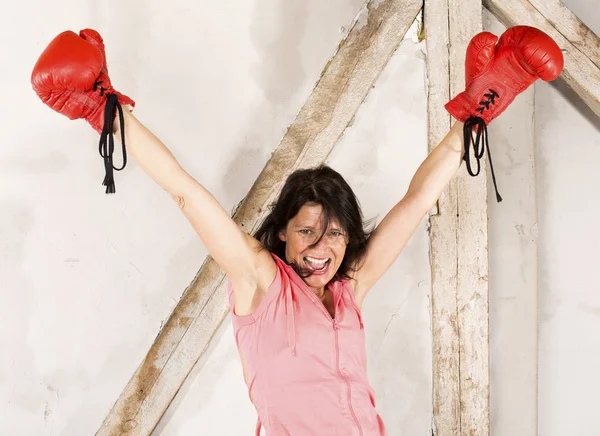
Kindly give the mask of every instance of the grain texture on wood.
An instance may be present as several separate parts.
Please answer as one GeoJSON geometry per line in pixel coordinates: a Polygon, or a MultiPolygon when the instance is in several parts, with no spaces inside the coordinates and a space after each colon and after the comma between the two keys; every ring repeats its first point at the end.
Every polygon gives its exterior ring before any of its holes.
{"type": "MultiPolygon", "coordinates": [[[[431,217],[432,308],[434,388],[433,396],[434,414],[434,433],[438,435],[489,435],[489,315],[487,273],[487,186],[484,168],[480,177],[473,178],[462,168],[438,202],[438,213],[431,217]]],[[[425,5],[425,19],[428,51],[429,133],[430,150],[436,146],[450,128],[451,120],[442,105],[465,88],[464,69],[466,47],[471,39],[482,30],[482,1],[428,0],[425,5]]]]}
{"type": "MultiPolygon", "coordinates": [[[[456,238],[457,216],[457,193],[455,181],[451,181],[449,187],[442,193],[437,206],[437,213],[430,217],[430,232],[432,280],[432,309],[433,399],[433,431],[435,435],[460,436],[460,426],[459,341],[457,319],[457,242],[456,238]]],[[[451,127],[451,117],[444,107],[450,98],[449,30],[448,21],[448,0],[425,0],[424,18],[427,52],[426,64],[427,72],[428,114],[428,143],[430,152],[440,143],[451,127]]]]}

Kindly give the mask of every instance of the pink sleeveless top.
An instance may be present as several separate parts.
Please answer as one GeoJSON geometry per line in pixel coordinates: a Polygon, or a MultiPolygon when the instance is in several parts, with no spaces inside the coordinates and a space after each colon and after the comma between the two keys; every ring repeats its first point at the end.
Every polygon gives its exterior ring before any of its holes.
{"type": "Polygon", "coordinates": [[[256,310],[251,315],[235,316],[233,290],[230,281],[228,288],[235,338],[244,368],[244,375],[251,400],[258,413],[256,435],[260,435],[261,424],[265,428],[267,436],[387,436],[383,422],[376,410],[374,392],[367,378],[365,338],[361,315],[355,303],[352,287],[346,280],[329,285],[333,293],[335,305],[335,319],[331,316],[323,304],[292,268],[272,253],[277,266],[276,277],[256,310]]]}

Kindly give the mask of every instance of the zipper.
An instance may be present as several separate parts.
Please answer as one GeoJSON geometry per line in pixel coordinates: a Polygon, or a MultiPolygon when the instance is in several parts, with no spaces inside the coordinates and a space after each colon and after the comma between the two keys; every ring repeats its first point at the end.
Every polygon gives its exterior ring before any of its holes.
{"type": "MultiPolygon", "coordinates": [[[[313,302],[324,314],[327,318],[331,321],[335,336],[336,367],[339,377],[346,383],[347,389],[347,396],[348,406],[352,417],[359,431],[359,436],[363,436],[362,428],[352,407],[351,394],[351,385],[349,380],[341,372],[339,358],[339,337],[338,332],[340,328],[336,318],[331,316],[331,315],[324,305],[315,295],[297,275],[292,275],[292,279],[309,297],[313,302]],[[299,280],[294,280],[297,276],[299,280]]],[[[334,301],[335,312],[337,315],[337,307],[340,300],[342,299],[341,290],[340,293],[334,301]]]]}
{"type": "Polygon", "coordinates": [[[332,318],[332,323],[335,336],[336,362],[336,367],[338,374],[342,380],[346,383],[347,391],[347,397],[348,407],[350,411],[352,417],[359,431],[359,435],[363,436],[362,429],[354,411],[352,405],[351,388],[351,384],[349,380],[341,371],[339,359],[339,339],[338,332],[340,328],[336,318],[332,318]]]}
{"type": "Polygon", "coordinates": [[[362,428],[361,427],[353,409],[351,401],[351,387],[350,383],[347,379],[346,381],[348,390],[347,389],[348,395],[348,403],[351,414],[358,428],[360,436],[363,436],[362,428]]]}

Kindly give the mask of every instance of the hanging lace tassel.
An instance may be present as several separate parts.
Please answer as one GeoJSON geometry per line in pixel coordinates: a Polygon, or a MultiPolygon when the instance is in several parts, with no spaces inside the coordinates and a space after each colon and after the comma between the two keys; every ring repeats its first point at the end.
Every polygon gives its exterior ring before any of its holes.
{"type": "Polygon", "coordinates": [[[106,187],[105,194],[115,193],[116,190],[113,170],[119,171],[125,168],[127,161],[124,130],[124,119],[122,107],[118,100],[117,94],[107,94],[106,104],[104,114],[104,123],[102,133],[100,137],[99,148],[99,153],[104,160],[105,176],[102,184],[106,187]],[[113,124],[117,110],[119,115],[123,161],[122,167],[116,168],[113,163],[114,143],[114,128],[113,124]]]}
{"type": "Polygon", "coordinates": [[[465,122],[463,127],[464,145],[464,155],[463,159],[465,160],[468,173],[474,177],[480,173],[481,167],[480,161],[487,147],[488,158],[495,190],[497,202],[501,202],[502,198],[498,191],[489,145],[487,127],[485,122],[482,118],[475,116],[470,116],[465,122]],[[473,147],[474,156],[477,164],[477,168],[474,172],[471,166],[470,147],[473,147]],[[473,137],[473,129],[477,130],[475,140],[473,137]]]}

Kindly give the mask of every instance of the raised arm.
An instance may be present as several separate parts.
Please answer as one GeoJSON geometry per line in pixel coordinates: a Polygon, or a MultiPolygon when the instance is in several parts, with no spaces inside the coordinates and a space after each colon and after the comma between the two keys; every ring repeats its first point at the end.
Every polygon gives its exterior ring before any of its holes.
{"type": "MultiPolygon", "coordinates": [[[[240,315],[251,312],[260,299],[261,293],[267,289],[275,275],[275,264],[271,256],[256,239],[244,232],[233,220],[211,193],[184,170],[167,147],[128,110],[124,110],[125,127],[124,131],[128,154],[136,161],[143,171],[171,196],[188,220],[213,258],[225,272],[232,282],[235,294],[236,313],[240,315]]],[[[119,124],[117,119],[115,126],[119,138],[119,124]]]]}
{"type": "MultiPolygon", "coordinates": [[[[355,288],[358,299],[362,300],[367,292],[396,259],[426,213],[434,204],[458,169],[464,155],[469,164],[473,152],[478,158],[482,157],[487,145],[487,125],[502,113],[518,95],[539,79],[551,81],[557,78],[563,70],[564,62],[561,49],[550,37],[538,29],[526,26],[516,26],[508,29],[500,38],[488,32],[482,32],[474,36],[467,47],[465,64],[466,88],[445,105],[449,113],[458,121],[444,139],[422,164],[412,180],[406,196],[391,210],[375,231],[369,243],[363,268],[357,272],[355,288]],[[466,150],[475,142],[477,150],[466,150]]],[[[468,163],[469,174],[476,177],[478,170],[472,171],[468,163]]],[[[489,164],[494,183],[493,163],[490,158],[489,164]]],[[[497,201],[502,200],[496,189],[497,201]]]]}
{"type": "Polygon", "coordinates": [[[116,91],[111,84],[106,63],[104,43],[100,35],[92,29],[84,29],[78,34],[68,31],[59,34],[46,48],[34,66],[31,79],[33,88],[43,102],[56,111],[72,119],[85,119],[101,136],[101,146],[105,167],[104,183],[107,193],[115,193],[111,142],[113,137],[120,138],[124,134],[126,149],[144,171],[174,199],[197,233],[211,255],[232,281],[235,293],[236,314],[244,314],[252,311],[275,276],[276,266],[269,252],[261,249],[260,243],[240,229],[213,196],[184,170],[164,144],[129,112],[135,103],[132,99],[116,91]],[[114,136],[109,133],[114,123],[114,136]],[[115,117],[118,112],[124,119],[115,117]]]}

